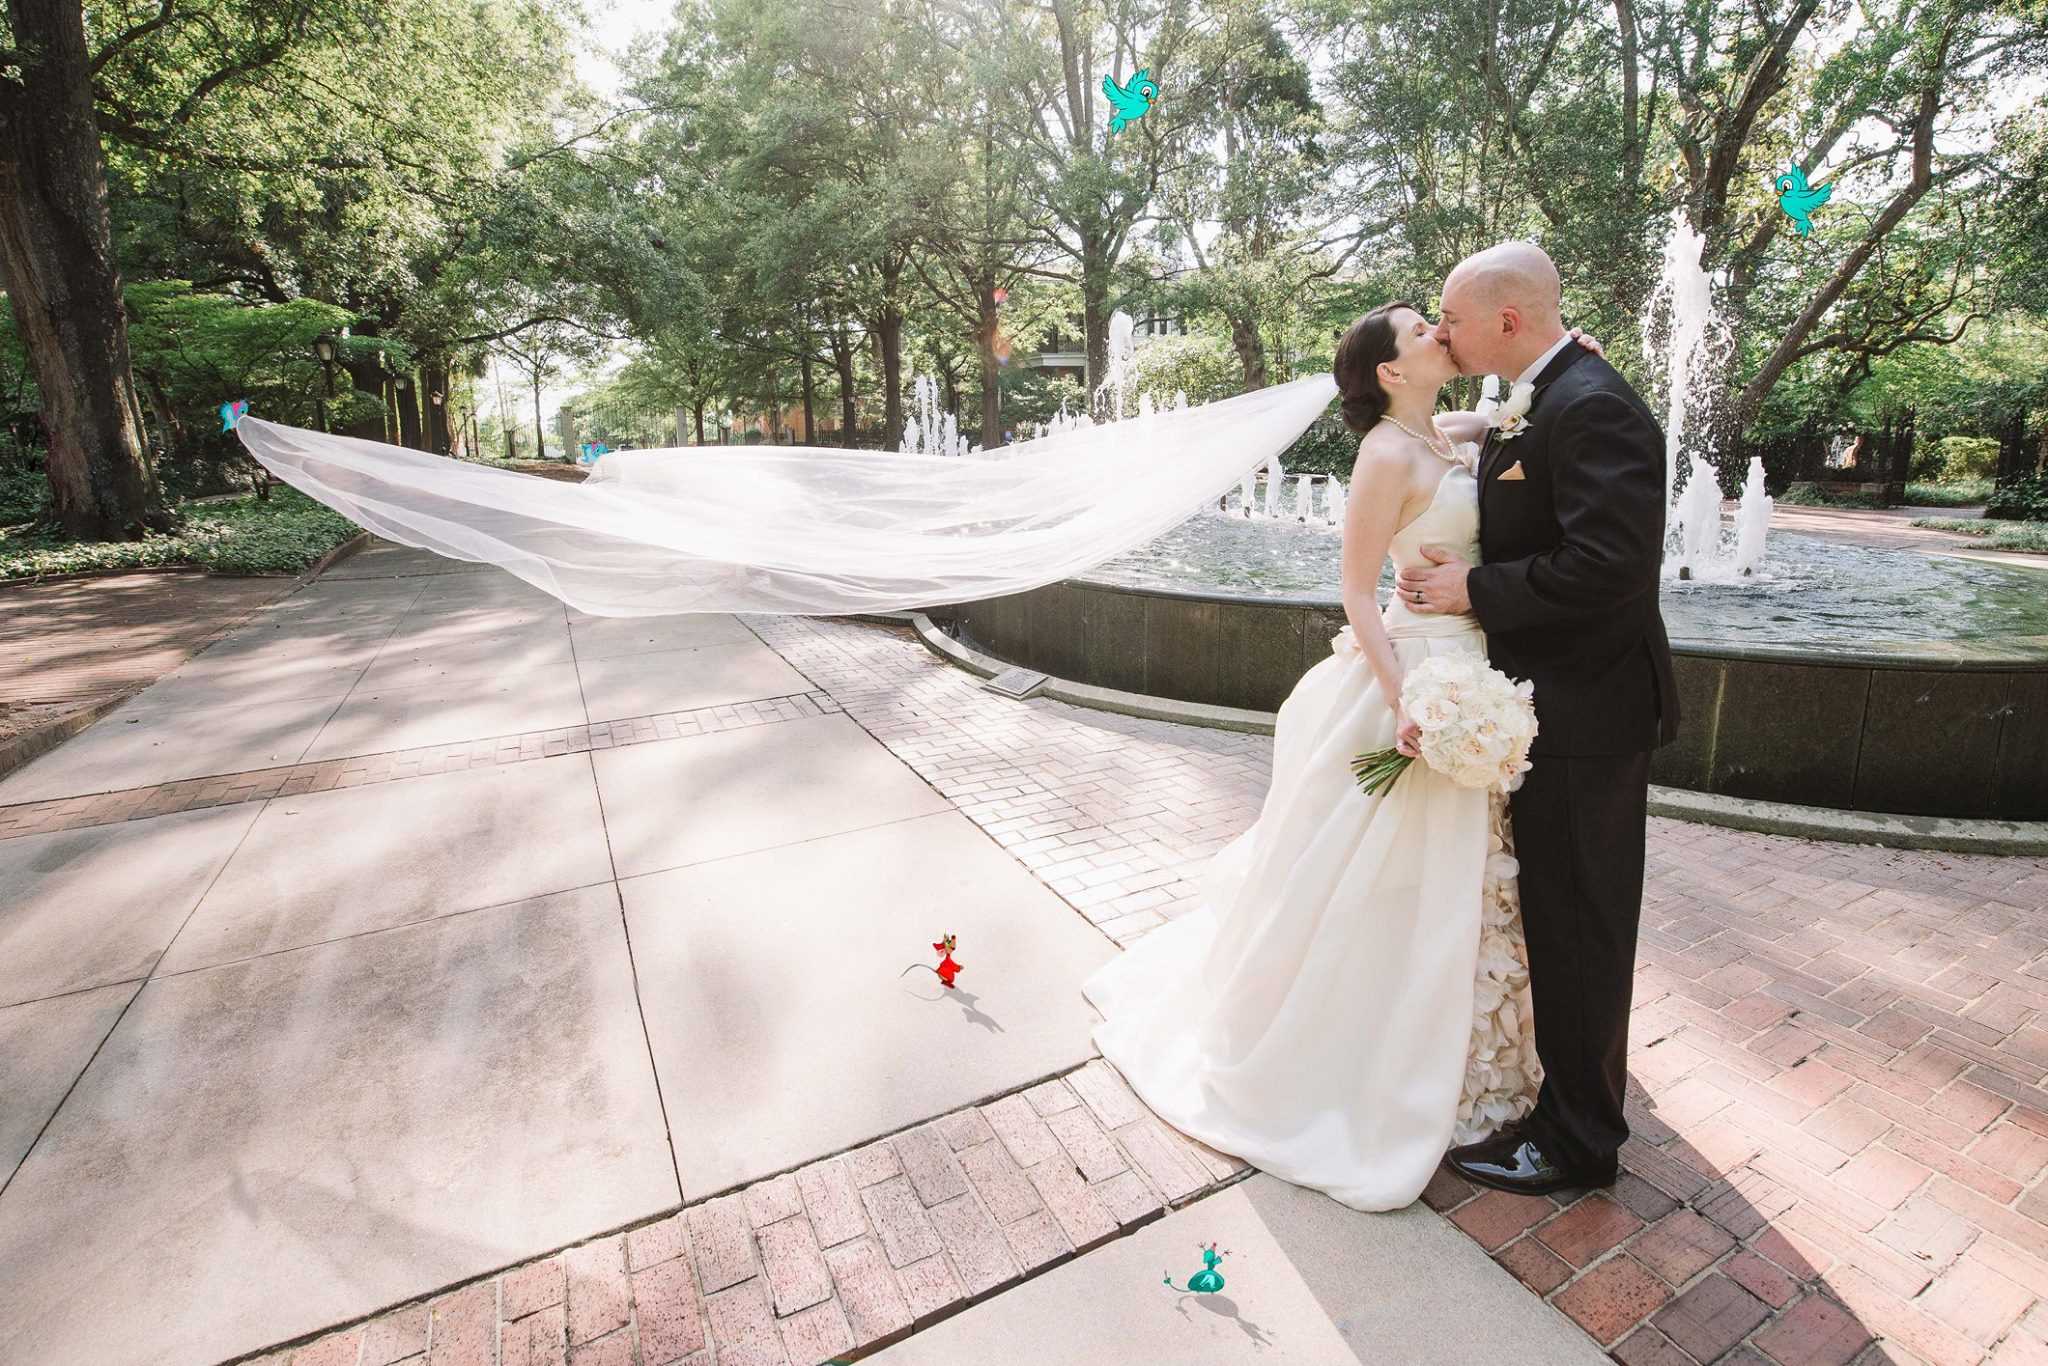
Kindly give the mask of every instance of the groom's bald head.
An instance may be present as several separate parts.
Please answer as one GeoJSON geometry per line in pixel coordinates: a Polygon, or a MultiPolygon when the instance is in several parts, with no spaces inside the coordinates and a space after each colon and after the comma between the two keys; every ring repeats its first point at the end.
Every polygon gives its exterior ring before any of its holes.
{"type": "Polygon", "coordinates": [[[1541,248],[1526,242],[1506,242],[1475,254],[1458,263],[1445,282],[1438,336],[1449,348],[1462,373],[1470,374],[1497,373],[1513,378],[1563,334],[1560,279],[1553,262],[1541,248]]]}

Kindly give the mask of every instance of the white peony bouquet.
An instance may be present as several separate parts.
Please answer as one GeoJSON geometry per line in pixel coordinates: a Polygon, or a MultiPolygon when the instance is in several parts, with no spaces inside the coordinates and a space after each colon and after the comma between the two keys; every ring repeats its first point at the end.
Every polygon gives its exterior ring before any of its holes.
{"type": "MultiPolygon", "coordinates": [[[[1531,766],[1527,755],[1538,728],[1533,705],[1533,686],[1527,682],[1515,682],[1474,653],[1435,654],[1407,673],[1400,698],[1407,715],[1422,730],[1418,747],[1427,766],[1462,787],[1515,791],[1531,766]]],[[[1413,760],[1391,747],[1358,756],[1350,765],[1366,794],[1376,794],[1391,786],[1413,760]]]]}

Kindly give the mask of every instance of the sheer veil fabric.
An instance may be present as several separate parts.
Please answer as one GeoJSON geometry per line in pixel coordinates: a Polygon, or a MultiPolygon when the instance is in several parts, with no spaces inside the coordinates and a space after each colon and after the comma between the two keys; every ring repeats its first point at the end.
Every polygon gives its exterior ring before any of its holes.
{"type": "Polygon", "coordinates": [[[1327,373],[1188,409],[1164,411],[958,458],[814,447],[687,447],[607,453],[581,484],[554,481],[376,442],[242,418],[235,428],[251,455],[275,477],[387,539],[465,561],[493,564],[591,616],[640,616],[695,612],[744,612],[819,615],[895,611],[1018,593],[1083,571],[1175,528],[1290,444],[1336,396],[1327,373]]]}

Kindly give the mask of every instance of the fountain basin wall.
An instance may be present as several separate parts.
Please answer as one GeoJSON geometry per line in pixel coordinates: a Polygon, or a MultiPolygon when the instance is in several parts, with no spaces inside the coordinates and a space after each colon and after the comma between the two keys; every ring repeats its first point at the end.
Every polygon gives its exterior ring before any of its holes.
{"type": "MultiPolygon", "coordinates": [[[[2011,646],[1912,644],[1853,652],[1674,640],[1674,663],[1684,717],[1680,737],[1653,757],[1653,782],[1681,789],[1833,808],[1915,815],[2048,819],[2048,641],[2011,646]]],[[[1074,578],[1023,593],[938,608],[930,614],[987,654],[1065,679],[1157,697],[1274,712],[1305,671],[1330,654],[1329,640],[1346,622],[1336,600],[1131,587],[1074,578]]]]}

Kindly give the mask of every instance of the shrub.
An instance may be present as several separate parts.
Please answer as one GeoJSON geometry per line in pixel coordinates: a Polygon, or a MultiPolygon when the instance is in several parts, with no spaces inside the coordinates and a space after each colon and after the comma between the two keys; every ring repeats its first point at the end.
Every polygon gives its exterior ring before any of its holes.
{"type": "Polygon", "coordinates": [[[1929,476],[1939,482],[1956,482],[1966,480],[1990,478],[1996,471],[2000,445],[1996,438],[1949,436],[1937,442],[1938,469],[1929,476]]]}
{"type": "Polygon", "coordinates": [[[1917,482],[1908,484],[1906,492],[1906,503],[1917,506],[1961,507],[1981,505],[1986,502],[1992,490],[1992,481],[1988,479],[1966,479],[1960,481],[1935,483],[1917,482]]]}
{"type": "Polygon", "coordinates": [[[190,565],[218,572],[240,574],[296,574],[361,530],[354,523],[288,486],[278,486],[268,501],[251,497],[181,509],[182,525],[171,534],[152,534],[136,541],[78,542],[49,527],[29,526],[0,529],[0,580],[37,578],[46,575],[170,565],[190,565]]]}
{"type": "Polygon", "coordinates": [[[1333,415],[1326,415],[1319,418],[1278,457],[1287,473],[1335,475],[1347,481],[1357,458],[1360,436],[1346,427],[1341,418],[1333,415]]]}
{"type": "Polygon", "coordinates": [[[1184,393],[1188,404],[1195,405],[1233,396],[1244,391],[1243,367],[1229,343],[1221,337],[1200,333],[1140,339],[1136,352],[1129,403],[1135,413],[1138,394],[1150,394],[1156,408],[1169,407],[1177,390],[1184,393]]]}
{"type": "Polygon", "coordinates": [[[1989,518],[2019,520],[2048,520],[2048,474],[2038,473],[2011,480],[1995,488],[1986,502],[1985,516],[1989,518]]]}
{"type": "Polygon", "coordinates": [[[2040,553],[2048,553],[2048,522],[1999,522],[1975,519],[1939,518],[1920,518],[1913,522],[1914,526],[1951,532],[1982,539],[1989,549],[2040,553]]]}
{"type": "Polygon", "coordinates": [[[1863,492],[1829,492],[1807,485],[1792,485],[1776,497],[1776,503],[1797,506],[1877,508],[1887,505],[1878,494],[1863,492]]]}
{"type": "Polygon", "coordinates": [[[42,469],[25,464],[0,468],[0,526],[31,521],[40,516],[49,505],[49,488],[46,474],[42,469]]]}

